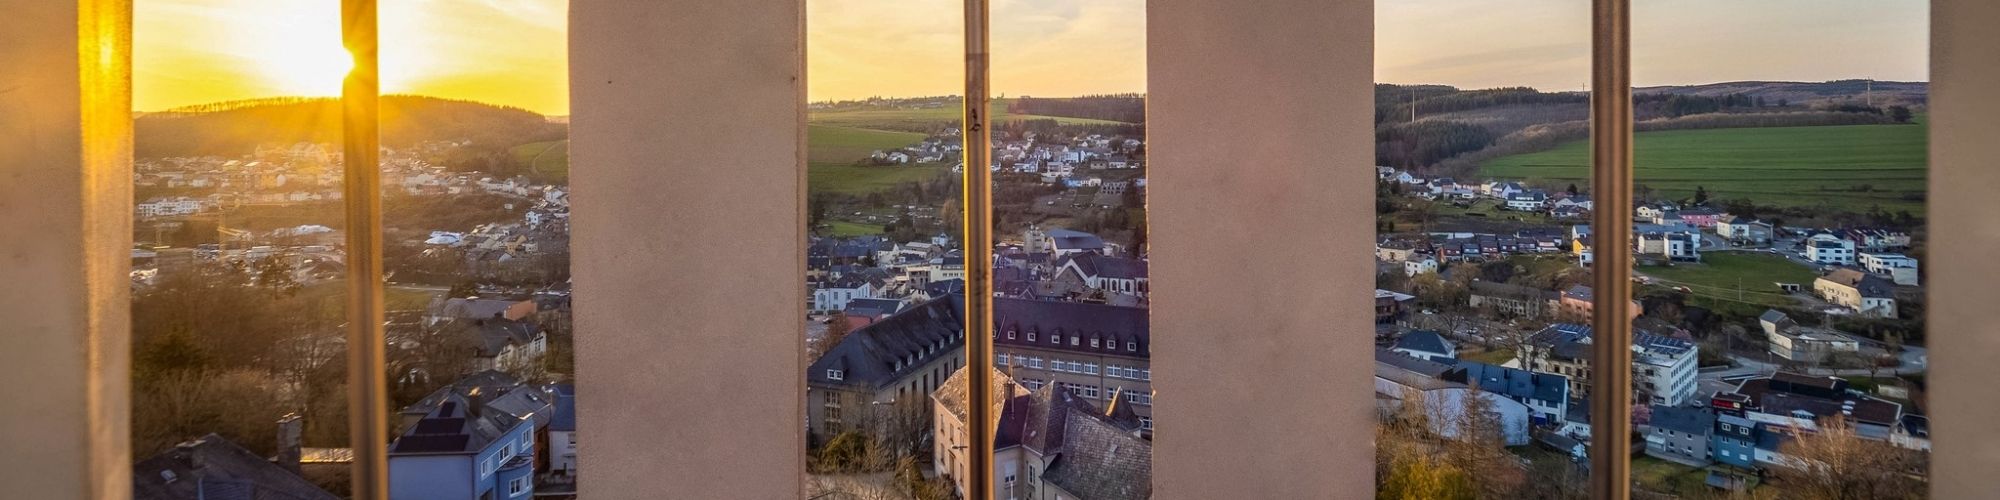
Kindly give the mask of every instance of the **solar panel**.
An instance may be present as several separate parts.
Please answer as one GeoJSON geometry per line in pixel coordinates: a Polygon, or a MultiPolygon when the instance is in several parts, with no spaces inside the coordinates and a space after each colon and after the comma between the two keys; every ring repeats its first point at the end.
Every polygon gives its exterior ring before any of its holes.
{"type": "Polygon", "coordinates": [[[464,428],[465,418],[432,418],[419,420],[411,435],[448,435],[461,434],[464,428]]]}
{"type": "Polygon", "coordinates": [[[406,436],[398,440],[395,445],[395,452],[404,453],[448,452],[464,451],[470,436],[462,435],[418,435],[406,436]]]}

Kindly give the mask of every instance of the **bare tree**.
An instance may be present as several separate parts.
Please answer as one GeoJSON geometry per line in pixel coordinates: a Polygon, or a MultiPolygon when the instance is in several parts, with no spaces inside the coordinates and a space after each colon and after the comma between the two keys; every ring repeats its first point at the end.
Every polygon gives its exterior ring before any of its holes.
{"type": "Polygon", "coordinates": [[[1862,438],[1843,416],[1820,420],[1816,433],[1792,429],[1794,438],[1780,447],[1790,466],[1775,468],[1776,477],[1786,489],[1802,498],[1844,500],[1922,498],[1926,490],[1922,476],[1929,466],[1920,453],[1895,447],[1884,442],[1862,438]]]}

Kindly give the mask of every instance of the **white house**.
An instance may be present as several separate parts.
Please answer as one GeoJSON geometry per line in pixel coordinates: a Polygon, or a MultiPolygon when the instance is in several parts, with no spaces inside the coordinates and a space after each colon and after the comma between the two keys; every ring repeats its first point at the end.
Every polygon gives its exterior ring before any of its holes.
{"type": "Polygon", "coordinates": [[[1427,272],[1437,272],[1439,267],[1438,261],[1434,258],[1430,257],[1422,257],[1424,258],[1407,260],[1404,263],[1404,270],[1407,276],[1415,276],[1427,272]]]}
{"type": "Polygon", "coordinates": [[[1806,241],[1807,251],[1806,256],[1808,260],[1821,264],[1844,265],[1851,265],[1855,263],[1855,244],[1852,240],[1843,239],[1831,234],[1822,233],[1814,235],[1806,241]]]}
{"type": "Polygon", "coordinates": [[[1391,351],[1428,361],[1445,362],[1456,359],[1457,352],[1453,344],[1436,331],[1419,330],[1406,333],[1392,346],[1391,351]]]}
{"type": "MultiPolygon", "coordinates": [[[[855,278],[837,278],[823,284],[813,292],[813,307],[815,311],[837,311],[845,309],[850,300],[863,298],[874,298],[875,287],[872,283],[866,280],[855,278]]],[[[959,269],[962,275],[962,264],[959,269]]]]}
{"type": "Polygon", "coordinates": [[[1539,190],[1534,191],[1516,192],[1508,195],[1506,199],[1507,209],[1519,211],[1540,211],[1546,206],[1547,195],[1539,190]]]}
{"type": "Polygon", "coordinates": [[[1872,253],[1864,252],[1858,254],[1858,262],[1866,272],[1889,277],[1893,283],[1898,285],[1911,286],[1919,285],[1918,261],[1914,258],[1899,253],[1872,253]]]}

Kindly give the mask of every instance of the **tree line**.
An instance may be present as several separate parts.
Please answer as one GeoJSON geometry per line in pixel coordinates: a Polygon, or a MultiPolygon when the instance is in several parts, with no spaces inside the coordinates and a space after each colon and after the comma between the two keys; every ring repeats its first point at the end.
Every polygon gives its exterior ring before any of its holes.
{"type": "Polygon", "coordinates": [[[1025,97],[1015,98],[1009,103],[1007,111],[1012,114],[1026,114],[1107,120],[1129,123],[1142,123],[1145,119],[1145,103],[1143,94],[1124,94],[1092,95],[1064,98],[1045,98],[1025,97]]]}

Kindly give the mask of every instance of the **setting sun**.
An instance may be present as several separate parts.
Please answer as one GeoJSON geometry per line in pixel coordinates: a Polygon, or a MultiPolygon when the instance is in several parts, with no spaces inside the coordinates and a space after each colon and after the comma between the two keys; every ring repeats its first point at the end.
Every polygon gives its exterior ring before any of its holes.
{"type": "Polygon", "coordinates": [[[301,37],[286,40],[293,43],[270,44],[259,48],[250,58],[273,87],[287,94],[305,96],[335,96],[340,94],[345,76],[353,66],[351,55],[339,44],[338,40],[312,39],[301,37]]]}

